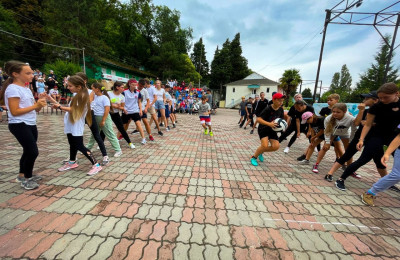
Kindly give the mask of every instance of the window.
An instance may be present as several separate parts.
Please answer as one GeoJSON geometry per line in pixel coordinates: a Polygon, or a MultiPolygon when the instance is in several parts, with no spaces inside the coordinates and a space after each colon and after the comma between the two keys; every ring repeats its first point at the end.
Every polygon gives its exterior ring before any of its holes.
{"type": "Polygon", "coordinates": [[[235,93],[235,88],[233,88],[233,93],[235,93]]]}
{"type": "Polygon", "coordinates": [[[125,78],[128,78],[129,80],[129,74],[125,74],[125,78]]]}
{"type": "Polygon", "coordinates": [[[111,70],[111,75],[117,76],[116,75],[116,71],[115,70],[111,70]]]}
{"type": "Polygon", "coordinates": [[[269,93],[270,89],[271,88],[267,88],[266,91],[266,93],[269,93]]]}
{"type": "Polygon", "coordinates": [[[252,94],[257,94],[255,93],[257,92],[255,88],[252,92],[252,94]]]}

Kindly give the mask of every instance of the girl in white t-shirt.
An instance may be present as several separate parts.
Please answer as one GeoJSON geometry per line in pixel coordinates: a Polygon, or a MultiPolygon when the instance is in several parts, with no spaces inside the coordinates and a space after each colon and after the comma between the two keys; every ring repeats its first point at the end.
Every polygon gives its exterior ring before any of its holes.
{"type": "MultiPolygon", "coordinates": [[[[97,82],[92,84],[91,88],[95,95],[92,103],[91,104],[95,117],[97,123],[100,131],[107,137],[116,153],[115,153],[114,157],[119,157],[122,153],[118,140],[113,130],[112,121],[109,115],[111,103],[107,92],[104,86],[97,82]]],[[[89,142],[87,146],[90,150],[92,148],[95,142],[94,136],[91,135],[89,142]]],[[[108,158],[105,159],[108,160],[108,158]]]]}
{"type": "MultiPolygon", "coordinates": [[[[131,149],[134,149],[135,147],[131,141],[124,127],[120,113],[120,111],[124,111],[125,99],[124,95],[122,93],[124,92],[124,88],[125,84],[124,83],[120,81],[116,81],[113,86],[111,91],[107,92],[111,102],[110,115],[112,120],[119,131],[118,138],[118,140],[124,138],[125,140],[128,144],[131,149]]],[[[101,132],[101,136],[103,140],[105,136],[103,132],[101,132]]]]}
{"type": "Polygon", "coordinates": [[[10,61],[5,64],[4,70],[10,76],[4,83],[0,95],[0,105],[6,105],[9,116],[9,130],[16,138],[23,148],[23,153],[20,162],[20,169],[16,181],[21,182],[21,186],[27,190],[31,190],[40,187],[36,182],[43,178],[32,174],[35,161],[39,153],[37,145],[38,132],[36,125],[36,112],[40,111],[42,107],[46,106],[46,101],[43,95],[40,95],[38,100],[35,104],[35,100],[30,89],[26,87],[26,82],[31,82],[34,76],[32,70],[28,64],[17,61],[10,61]]]}
{"type": "Polygon", "coordinates": [[[59,168],[58,171],[65,171],[79,167],[76,161],[76,155],[78,150],[87,157],[92,164],[93,165],[91,169],[88,173],[89,176],[94,175],[101,171],[102,167],[94,157],[91,151],[84,146],[83,141],[83,136],[85,121],[85,117],[88,125],[92,125],[92,117],[90,111],[90,101],[89,94],[84,81],[81,77],[75,75],[68,78],[68,88],[71,92],[76,94],[72,99],[69,107],[62,107],[59,103],[55,103],[52,107],[60,109],[66,112],[64,118],[64,133],[67,135],[70,146],[70,161],[65,163],[63,167],[59,168]]]}
{"type": "Polygon", "coordinates": [[[166,130],[167,131],[169,131],[168,122],[166,118],[165,111],[165,106],[166,98],[165,91],[162,87],[161,89],[161,82],[162,81],[158,80],[155,83],[155,87],[154,93],[156,96],[157,100],[155,103],[155,109],[159,111],[161,116],[161,122],[164,122],[166,130]]]}

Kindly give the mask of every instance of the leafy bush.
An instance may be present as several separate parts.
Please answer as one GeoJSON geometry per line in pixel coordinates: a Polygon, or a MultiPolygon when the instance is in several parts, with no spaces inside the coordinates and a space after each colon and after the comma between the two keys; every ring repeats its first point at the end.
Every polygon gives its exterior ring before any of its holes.
{"type": "Polygon", "coordinates": [[[48,63],[44,64],[42,71],[43,72],[47,75],[48,75],[50,70],[53,70],[55,75],[57,76],[58,81],[62,80],[62,78],[67,76],[68,75],[72,75],[80,71],[82,71],[81,67],[77,64],[59,59],[58,59],[53,63],[48,63]]]}

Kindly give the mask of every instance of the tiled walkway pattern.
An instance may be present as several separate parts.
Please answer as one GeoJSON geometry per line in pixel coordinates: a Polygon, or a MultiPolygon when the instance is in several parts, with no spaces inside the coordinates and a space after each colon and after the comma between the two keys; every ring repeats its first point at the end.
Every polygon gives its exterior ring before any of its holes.
{"type": "MultiPolygon", "coordinates": [[[[380,195],[376,202],[377,207],[367,207],[360,202],[360,194],[378,179],[374,166],[370,164],[358,171],[364,178],[360,181],[351,178],[347,182],[348,191],[344,192],[335,188],[333,183],[326,182],[323,177],[333,162],[332,152],[324,159],[319,175],[311,173],[311,166],[299,166],[296,159],[307,145],[304,137],[296,142],[288,155],[284,155],[282,146],[278,152],[266,155],[266,161],[256,168],[249,163],[249,158],[259,143],[258,134],[250,135],[248,130],[239,129],[237,123],[237,110],[220,110],[212,119],[215,137],[202,135],[197,116],[178,115],[178,127],[144,146],[139,145],[139,136],[133,136],[137,149],[129,150],[125,142],[121,142],[124,154],[119,158],[112,158],[112,162],[98,175],[89,178],[85,174],[89,168],[88,161],[80,156],[80,168],[66,172],[57,172],[60,162],[69,155],[67,142],[63,133],[62,116],[42,114],[38,117],[40,154],[36,164],[36,172],[45,176],[38,190],[26,192],[14,180],[19,168],[18,161],[22,149],[9,132],[4,121],[0,126],[1,143],[0,180],[0,257],[20,258],[73,259],[253,259],[400,259],[400,206],[399,193],[388,191],[380,195]]],[[[109,153],[114,153],[106,141],[109,153]]],[[[96,155],[100,156],[99,150],[95,150],[96,155]]]]}

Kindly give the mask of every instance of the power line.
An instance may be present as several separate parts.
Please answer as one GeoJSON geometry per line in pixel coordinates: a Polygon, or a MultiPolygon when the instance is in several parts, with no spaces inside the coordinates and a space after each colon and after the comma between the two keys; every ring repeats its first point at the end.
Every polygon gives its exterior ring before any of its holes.
{"type": "Polygon", "coordinates": [[[66,47],[53,44],[47,43],[40,41],[32,39],[18,35],[14,34],[4,30],[0,29],[0,33],[1,32],[17,37],[34,42],[39,43],[50,46],[55,47],[67,49],[78,50],[83,50],[83,49],[72,47],[66,47]]]}

